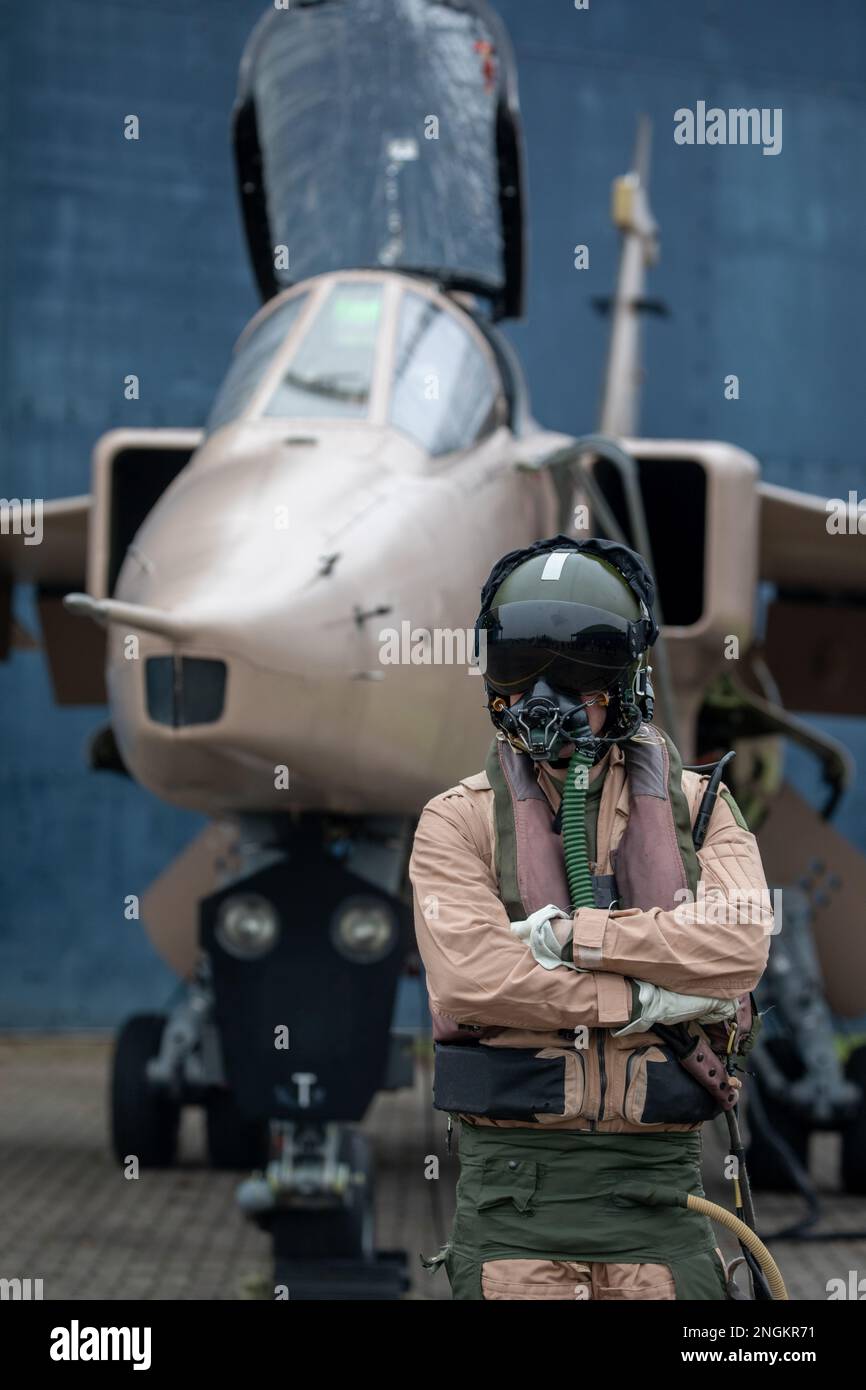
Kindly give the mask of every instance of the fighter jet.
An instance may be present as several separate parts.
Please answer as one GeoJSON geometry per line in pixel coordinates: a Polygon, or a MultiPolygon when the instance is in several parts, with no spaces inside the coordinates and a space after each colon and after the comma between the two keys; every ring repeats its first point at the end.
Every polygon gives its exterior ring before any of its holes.
{"type": "MultiPolygon", "coordinates": [[[[241,210],[263,305],[241,334],[204,429],[114,430],[95,444],[91,495],[44,504],[41,545],[4,523],[2,573],[39,586],[42,636],[59,703],[108,702],[108,721],[91,742],[91,765],[127,775],[171,804],[206,814],[211,824],[142,896],[142,915],[152,943],[189,987],[171,1014],[130,1019],[116,1042],[112,1118],[115,1153],[159,1165],[173,1161],[182,1105],[205,1104],[211,1162],[222,1167],[268,1167],[268,1180],[242,1188],[243,1204],[274,1231],[278,1267],[296,1297],[395,1297],[405,1285],[402,1261],[374,1249],[370,1158],[357,1127],[379,1089],[412,1082],[407,1040],[391,1033],[395,994],[412,952],[405,873],[414,821],[426,799],[482,765],[490,733],[471,639],[481,582],[502,553],[558,531],[620,535],[653,562],[665,626],[655,659],[659,717],[688,758],[716,754],[735,736],[744,772],[734,789],[767,820],[772,869],[788,883],[798,876],[803,842],[829,867],[846,860],[831,912],[813,904],[814,924],[833,1008],[863,1011],[866,961],[848,942],[841,969],[836,940],[845,913],[862,913],[866,863],[790,790],[766,789],[781,732],[811,744],[840,786],[846,756],[781,710],[773,680],[793,681],[783,633],[808,602],[834,621],[841,589],[859,623],[866,589],[861,539],[829,537],[821,500],[764,485],[755,458],[726,443],[637,438],[638,318],[644,271],[655,253],[644,132],[632,171],[614,186],[614,220],[624,237],[602,423],[605,433],[574,440],[535,423],[520,363],[498,325],[523,310],[523,155],[514,61],[507,34],[485,0],[374,0],[356,9],[323,1],[266,14],[244,51],[233,130],[241,210]],[[761,580],[778,586],[760,647],[754,595],[761,580]]],[[[842,708],[857,684],[836,664],[822,681],[831,630],[815,636],[809,709],[842,708]]]]}

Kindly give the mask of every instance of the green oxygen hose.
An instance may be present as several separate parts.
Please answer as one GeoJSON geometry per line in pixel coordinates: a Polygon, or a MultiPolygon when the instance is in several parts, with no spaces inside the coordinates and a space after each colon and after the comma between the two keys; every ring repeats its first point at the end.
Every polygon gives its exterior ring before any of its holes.
{"type": "Polygon", "coordinates": [[[587,850],[585,818],[588,781],[588,773],[593,761],[575,749],[570,761],[562,797],[562,816],[561,823],[564,856],[573,912],[582,907],[595,907],[595,900],[587,850]]]}

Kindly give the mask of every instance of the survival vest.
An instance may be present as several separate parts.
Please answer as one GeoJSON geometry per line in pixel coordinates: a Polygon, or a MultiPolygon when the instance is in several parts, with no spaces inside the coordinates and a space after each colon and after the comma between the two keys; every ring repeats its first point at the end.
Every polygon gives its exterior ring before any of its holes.
{"type": "MultiPolygon", "coordinates": [[[[689,803],[681,786],[682,764],[676,747],[658,730],[644,724],[637,735],[623,745],[629,796],[629,820],[618,847],[612,854],[615,873],[592,876],[596,908],[626,907],[673,909],[681,899],[675,896],[683,888],[695,893],[701,870],[693,844],[689,803]]],[[[548,903],[571,907],[561,837],[555,832],[549,802],[535,777],[531,760],[502,739],[494,739],[484,768],[494,794],[496,869],[500,894],[511,921],[520,921],[548,903]]]]}
{"type": "MultiPolygon", "coordinates": [[[[657,728],[643,724],[637,734],[622,746],[629,796],[628,822],[616,848],[608,856],[613,872],[592,875],[596,908],[675,909],[685,888],[695,895],[701,871],[692,836],[691,809],[682,785],[682,760],[673,742],[657,728]]],[[[500,897],[511,921],[521,921],[550,902],[571,911],[563,847],[547,797],[535,777],[532,762],[502,738],[494,738],[484,768],[494,797],[495,867],[500,897]]],[[[508,1107],[532,1080],[533,1053],[523,1049],[487,1048],[476,1043],[487,1030],[457,1025],[451,1037],[437,1039],[434,1105],[443,1110],[517,1118],[523,1107],[508,1107]],[[465,1046],[474,1033],[476,1046],[465,1046]],[[460,1033],[465,1041],[454,1046],[460,1033]]],[[[675,1120],[697,1123],[719,1113],[718,1085],[725,1075],[717,1060],[725,1044],[724,1031],[690,1024],[686,1030],[711,1046],[695,1046],[687,1058],[665,1046],[660,1050],[690,1073],[692,1090],[684,1096],[682,1084],[675,1081],[676,1067],[665,1073],[677,1091],[675,1120]]],[[[738,1011],[734,1055],[743,1058],[755,1040],[759,1021],[751,994],[738,1011]]]]}

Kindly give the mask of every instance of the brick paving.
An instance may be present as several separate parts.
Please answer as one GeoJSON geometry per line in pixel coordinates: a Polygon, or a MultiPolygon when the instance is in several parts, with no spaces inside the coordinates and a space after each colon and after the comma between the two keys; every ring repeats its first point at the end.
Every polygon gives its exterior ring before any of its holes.
{"type": "MultiPolygon", "coordinates": [[[[270,1296],[270,1239],[240,1214],[233,1198],[239,1175],[211,1172],[204,1165],[203,1112],[191,1107],[184,1112],[180,1163],[173,1170],[143,1171],[137,1180],[127,1180],[109,1154],[106,1103],[111,1041],[104,1035],[0,1037],[0,1277],[42,1278],[45,1299],[110,1299],[229,1300],[270,1296]]],[[[450,1294],[444,1270],[431,1277],[418,1265],[417,1252],[434,1253],[446,1236],[453,1212],[457,1161],[445,1157],[445,1116],[431,1110],[429,1061],[417,1063],[415,1089],[380,1095],[363,1127],[374,1141],[377,1166],[377,1245],[408,1251],[412,1299],[448,1299],[450,1294]],[[431,1157],[440,1159],[440,1180],[427,1179],[431,1157]]],[[[780,1243],[772,1247],[793,1299],[825,1299],[828,1278],[847,1277],[851,1268],[866,1276],[866,1240],[851,1242],[780,1243]]],[[[866,1201],[838,1194],[834,1135],[813,1137],[813,1167],[825,1205],[820,1230],[866,1228],[866,1201]]],[[[730,1205],[721,1172],[727,1131],[708,1124],[704,1130],[704,1183],[709,1198],[730,1205]]],[[[802,1214],[800,1200],[780,1195],[757,1194],[760,1229],[779,1230],[802,1214]]],[[[736,1244],[716,1227],[725,1255],[737,1253],[736,1244]]]]}

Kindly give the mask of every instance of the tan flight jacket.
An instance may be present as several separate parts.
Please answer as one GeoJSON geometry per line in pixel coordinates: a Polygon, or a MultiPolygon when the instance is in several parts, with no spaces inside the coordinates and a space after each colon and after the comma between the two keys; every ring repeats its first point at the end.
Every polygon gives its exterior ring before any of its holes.
{"type": "MultiPolygon", "coordinates": [[[[537,1114],[535,1127],[615,1132],[688,1131],[701,1124],[642,1124],[648,1066],[674,1065],[656,1045],[661,1041],[651,1030],[617,1038],[610,1031],[629,1022],[632,1003],[631,979],[644,980],[680,993],[727,999],[742,998],[755,988],[766,965],[773,923],[766,881],[755,836],[739,824],[726,800],[719,795],[698,857],[706,900],[668,910],[580,908],[573,916],[574,962],[585,974],[561,966],[548,971],[536,963],[527,945],[512,933],[506,909],[499,896],[495,868],[494,796],[485,772],[467,778],[426,804],[418,825],[409,867],[414,893],[416,937],[425,968],[435,1035],[458,1023],[485,1027],[482,1045],[532,1049],[542,1057],[565,1056],[565,1114],[537,1114]],[[583,1025],[578,1047],[563,1034],[583,1025]]],[[[599,805],[595,874],[611,873],[611,858],[628,822],[629,798],[623,750],[613,745],[599,805]]],[[[707,779],[686,770],[681,777],[693,824],[707,779]]],[[[469,1122],[509,1127],[528,1122],[468,1116],[469,1122]]],[[[540,781],[553,809],[559,804],[548,778],[540,781]]]]}

